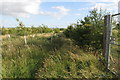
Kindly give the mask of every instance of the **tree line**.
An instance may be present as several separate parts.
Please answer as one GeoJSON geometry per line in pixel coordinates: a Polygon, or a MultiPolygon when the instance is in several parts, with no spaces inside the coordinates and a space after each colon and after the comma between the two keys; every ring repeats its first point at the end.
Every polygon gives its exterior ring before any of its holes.
{"type": "Polygon", "coordinates": [[[28,35],[32,34],[43,33],[51,33],[49,32],[57,33],[64,30],[64,28],[50,28],[46,25],[43,24],[37,27],[33,26],[29,27],[27,27],[22,23],[24,22],[22,22],[18,19],[15,20],[18,22],[19,26],[18,26],[15,28],[10,27],[12,28],[6,28],[4,27],[0,28],[1,30],[1,34],[4,35],[8,34],[20,36],[28,35]]]}

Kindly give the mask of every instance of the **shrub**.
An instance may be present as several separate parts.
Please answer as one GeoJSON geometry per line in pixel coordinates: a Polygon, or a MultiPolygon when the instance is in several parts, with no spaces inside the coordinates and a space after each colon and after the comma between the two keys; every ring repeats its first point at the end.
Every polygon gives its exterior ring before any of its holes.
{"type": "Polygon", "coordinates": [[[103,42],[103,32],[104,22],[103,15],[106,13],[101,10],[100,10],[98,14],[98,10],[96,9],[95,9],[91,11],[90,10],[90,15],[84,18],[84,20],[78,20],[77,23],[73,24],[69,26],[68,27],[65,31],[64,29],[64,35],[65,33],[66,37],[73,39],[76,43],[77,44],[81,47],[85,49],[85,50],[96,51],[101,51],[103,42]]]}

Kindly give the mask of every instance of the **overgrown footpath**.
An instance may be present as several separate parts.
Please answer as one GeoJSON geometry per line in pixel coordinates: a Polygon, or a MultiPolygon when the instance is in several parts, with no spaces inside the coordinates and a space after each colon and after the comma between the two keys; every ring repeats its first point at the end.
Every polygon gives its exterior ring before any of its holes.
{"type": "Polygon", "coordinates": [[[111,78],[115,78],[115,76],[105,70],[104,66],[104,62],[102,62],[102,57],[98,55],[97,57],[92,54],[93,53],[82,51],[84,50],[80,49],[78,45],[74,44],[74,42],[70,39],[67,38],[61,33],[50,37],[38,37],[40,36],[33,37],[29,37],[27,40],[27,45],[24,44],[24,39],[20,37],[15,37],[7,38],[3,39],[2,44],[2,67],[2,74],[3,78],[38,78],[36,79],[43,78],[85,78],[106,78],[104,79],[111,78]]]}

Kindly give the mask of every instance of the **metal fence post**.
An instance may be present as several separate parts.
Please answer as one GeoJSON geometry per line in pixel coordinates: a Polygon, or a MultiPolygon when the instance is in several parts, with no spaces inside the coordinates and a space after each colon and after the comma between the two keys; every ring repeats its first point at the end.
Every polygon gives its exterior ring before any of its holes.
{"type": "Polygon", "coordinates": [[[111,48],[110,43],[110,38],[112,35],[112,31],[111,33],[112,29],[112,24],[111,26],[112,22],[112,15],[107,15],[103,18],[105,18],[104,23],[105,23],[104,32],[104,39],[103,44],[104,42],[103,51],[103,55],[105,58],[106,64],[106,68],[109,68],[110,63],[109,65],[110,60],[110,56],[109,58],[110,54],[110,46],[111,48]]]}

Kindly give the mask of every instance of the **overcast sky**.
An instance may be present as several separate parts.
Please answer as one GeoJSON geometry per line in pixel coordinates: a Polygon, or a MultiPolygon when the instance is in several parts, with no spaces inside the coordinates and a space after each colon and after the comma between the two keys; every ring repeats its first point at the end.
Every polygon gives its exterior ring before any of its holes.
{"type": "Polygon", "coordinates": [[[38,26],[42,24],[49,25],[47,26],[52,28],[55,27],[67,27],[67,25],[74,23],[79,19],[81,19],[90,13],[88,12],[94,8],[102,8],[103,10],[108,9],[106,10],[112,14],[118,12],[118,1],[120,0],[0,0],[0,25],[6,27],[14,27],[18,26],[18,23],[16,22],[16,18],[19,18],[25,25],[30,27],[31,26],[33,25],[37,27],[38,26]]]}

